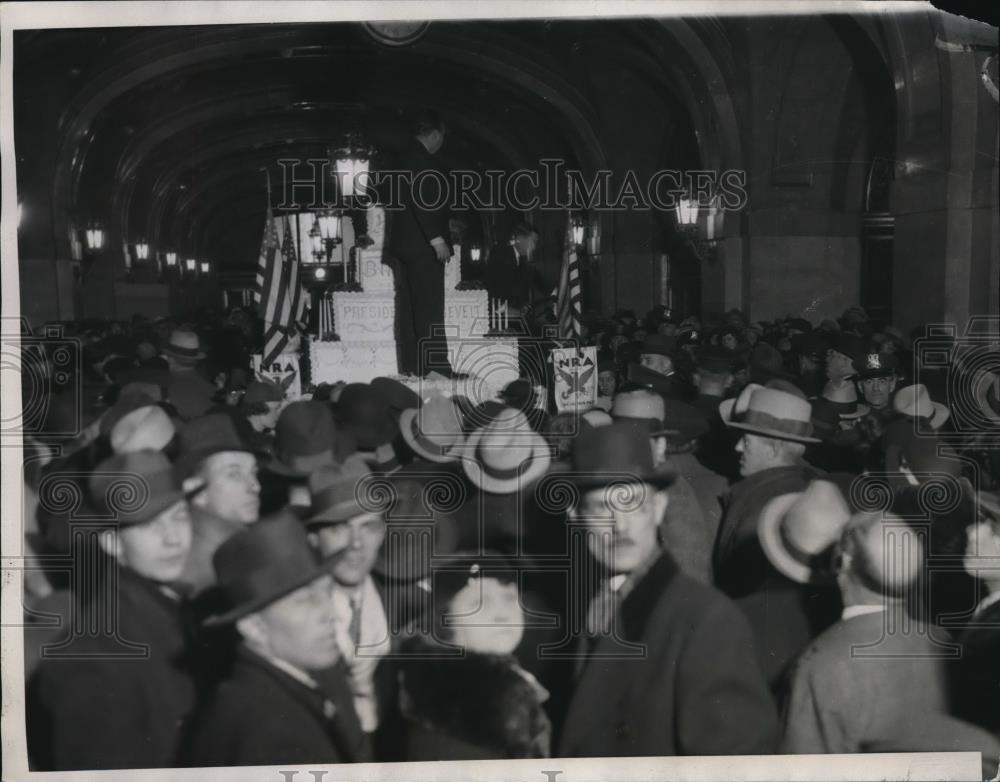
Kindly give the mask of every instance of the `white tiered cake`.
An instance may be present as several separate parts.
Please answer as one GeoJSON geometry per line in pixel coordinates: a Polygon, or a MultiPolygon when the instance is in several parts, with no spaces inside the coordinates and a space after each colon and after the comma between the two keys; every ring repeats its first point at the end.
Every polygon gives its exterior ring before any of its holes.
{"type": "MultiPolygon", "coordinates": [[[[382,263],[385,221],[382,207],[372,207],[368,213],[368,231],[375,244],[366,249],[355,248],[360,291],[338,291],[332,294],[334,329],[341,341],[310,340],[311,377],[313,382],[368,382],[376,376],[398,377],[397,349],[394,336],[395,310],[394,274],[391,267],[382,263]]],[[[445,268],[445,325],[450,360],[454,371],[470,376],[468,381],[433,383],[447,393],[460,393],[475,401],[491,398],[519,375],[517,338],[509,336],[487,336],[490,326],[489,300],[486,290],[456,290],[460,277],[460,263],[457,252],[445,268]]],[[[426,380],[399,378],[425,389],[430,385],[426,380]]]]}

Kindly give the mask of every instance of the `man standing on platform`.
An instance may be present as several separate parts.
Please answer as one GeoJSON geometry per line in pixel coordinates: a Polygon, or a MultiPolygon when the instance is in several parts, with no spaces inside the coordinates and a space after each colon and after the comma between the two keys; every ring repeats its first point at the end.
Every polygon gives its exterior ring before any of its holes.
{"type": "Polygon", "coordinates": [[[451,376],[446,339],[430,340],[434,330],[444,327],[444,266],[453,254],[449,242],[449,202],[451,197],[438,154],[444,142],[446,129],[441,117],[430,111],[423,111],[415,118],[415,138],[401,153],[397,168],[408,173],[401,179],[396,205],[401,207],[387,210],[387,252],[395,259],[397,343],[399,347],[399,368],[402,373],[424,375],[431,371],[451,376]]]}

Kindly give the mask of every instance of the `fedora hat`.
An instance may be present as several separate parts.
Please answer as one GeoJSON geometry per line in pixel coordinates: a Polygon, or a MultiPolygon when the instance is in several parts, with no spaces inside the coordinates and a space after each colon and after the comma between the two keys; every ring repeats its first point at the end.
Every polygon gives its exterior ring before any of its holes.
{"type": "Polygon", "coordinates": [[[581,429],[572,448],[572,472],[566,477],[581,488],[597,488],[611,483],[634,482],[648,483],[657,487],[666,487],[673,483],[675,475],[671,469],[654,467],[652,452],[646,433],[626,422],[616,422],[610,425],[594,428],[581,429]]]}
{"type": "Polygon", "coordinates": [[[228,608],[224,611],[210,616],[202,623],[209,627],[228,624],[261,609],[296,590],[329,573],[329,569],[308,542],[305,529],[290,510],[286,509],[246,528],[225,541],[213,555],[213,564],[220,596],[228,608]]]}
{"type": "Polygon", "coordinates": [[[676,340],[672,337],[656,333],[647,336],[644,341],[640,350],[640,354],[653,354],[665,356],[669,358],[673,358],[676,352],[676,340]]]}
{"type": "Polygon", "coordinates": [[[463,442],[462,420],[457,407],[450,399],[442,395],[436,395],[426,398],[419,409],[410,408],[402,412],[400,418],[400,431],[405,441],[418,456],[436,463],[446,463],[457,459],[463,442]]]}
{"type": "Polygon", "coordinates": [[[871,591],[891,597],[903,597],[922,571],[924,549],[920,537],[915,530],[908,526],[905,519],[893,514],[877,511],[873,512],[860,512],[851,516],[842,533],[838,546],[852,557],[850,571],[871,591]],[[891,535],[886,534],[886,526],[899,533],[891,535]]]}
{"type": "Polygon", "coordinates": [[[822,479],[812,481],[803,492],[779,495],[770,500],[761,511],[758,527],[758,536],[764,553],[775,568],[790,579],[802,584],[827,582],[832,579],[828,564],[823,558],[838,540],[851,515],[850,509],[841,491],[835,483],[822,479]]]}
{"type": "Polygon", "coordinates": [[[371,451],[393,440],[398,430],[397,426],[392,416],[389,402],[377,387],[366,383],[350,383],[343,388],[337,402],[336,420],[339,426],[353,434],[359,449],[371,451]]]}
{"type": "Polygon", "coordinates": [[[412,476],[400,476],[390,479],[392,501],[385,514],[386,527],[385,556],[378,557],[373,568],[374,572],[393,582],[413,582],[427,577],[431,570],[433,557],[446,557],[456,551],[459,538],[459,522],[455,515],[444,511],[427,501],[428,489],[434,485],[423,478],[412,476]]]}
{"type": "Polygon", "coordinates": [[[860,336],[847,332],[838,332],[832,336],[827,349],[841,354],[849,358],[852,362],[862,360],[866,352],[866,343],[860,336]]]}
{"type": "Polygon", "coordinates": [[[927,419],[929,426],[933,429],[938,429],[950,418],[950,410],[946,405],[933,401],[925,385],[921,384],[915,384],[899,389],[896,393],[893,400],[893,406],[896,412],[909,417],[927,419]]]}
{"type": "Polygon", "coordinates": [[[371,381],[370,385],[381,393],[398,419],[399,414],[404,410],[419,407],[421,403],[420,397],[413,389],[398,381],[387,377],[376,377],[371,381]]]}
{"type": "Polygon", "coordinates": [[[678,430],[667,429],[664,425],[665,411],[665,404],[664,399],[661,395],[645,389],[636,389],[617,393],[614,397],[610,414],[615,421],[622,421],[641,426],[651,436],[666,434],[679,434],[678,430]]]}
{"type": "Polygon", "coordinates": [[[284,390],[279,384],[269,380],[259,380],[250,383],[247,387],[241,402],[245,405],[270,402],[280,402],[284,400],[284,390]]]}
{"type": "Polygon", "coordinates": [[[147,450],[113,455],[99,464],[89,478],[88,486],[91,498],[96,508],[103,514],[109,515],[122,526],[141,524],[147,522],[185,498],[176,473],[166,456],[158,451],[147,450]]]}
{"type": "Polygon", "coordinates": [[[462,460],[463,468],[470,481],[482,491],[495,494],[507,494],[514,493],[541,477],[547,470],[551,462],[550,449],[544,438],[532,429],[523,412],[507,407],[487,424],[471,433],[467,441],[468,456],[462,460]]]}
{"type": "Polygon", "coordinates": [[[192,361],[204,359],[205,355],[201,348],[200,340],[196,332],[188,330],[178,329],[172,332],[163,351],[175,357],[192,361]]]}
{"type": "Polygon", "coordinates": [[[109,439],[112,451],[117,454],[129,453],[146,450],[158,451],[164,449],[172,440],[177,432],[173,422],[160,405],[148,405],[136,409],[123,416],[111,429],[109,439]]]}
{"type": "Polygon", "coordinates": [[[823,357],[830,346],[831,341],[827,333],[824,330],[820,329],[796,334],[791,337],[791,346],[799,355],[806,356],[823,357]]]}
{"type": "Polygon", "coordinates": [[[361,515],[378,512],[374,503],[362,503],[359,493],[364,492],[364,486],[359,484],[372,473],[365,463],[358,459],[350,458],[341,466],[326,466],[318,468],[309,475],[308,484],[312,504],[303,522],[310,528],[339,523],[361,515]]]}
{"type": "Polygon", "coordinates": [[[859,403],[857,391],[853,382],[845,381],[837,383],[830,381],[824,386],[821,396],[830,403],[841,419],[852,420],[860,418],[868,414],[870,408],[863,403],[859,403]]]}
{"type": "Polygon", "coordinates": [[[888,377],[897,375],[898,362],[894,354],[884,354],[873,351],[868,351],[861,357],[853,362],[857,380],[861,380],[880,377],[888,377]]]}
{"type": "Polygon", "coordinates": [[[159,400],[155,396],[138,389],[130,389],[126,392],[122,392],[111,407],[101,416],[99,424],[99,434],[104,435],[109,435],[113,428],[122,418],[135,410],[149,406],[156,405],[159,400]]]}
{"type": "Polygon", "coordinates": [[[316,469],[341,463],[356,450],[355,440],[350,433],[338,430],[333,414],[328,404],[313,400],[298,400],[287,405],[282,411],[275,426],[273,456],[265,465],[269,472],[289,478],[305,478],[316,469]]]}
{"type": "Polygon", "coordinates": [[[699,351],[696,364],[699,371],[715,374],[731,374],[734,370],[734,359],[731,352],[719,348],[714,346],[707,346],[699,351]]]}
{"type": "Polygon", "coordinates": [[[592,427],[596,427],[609,425],[613,423],[613,419],[608,411],[598,407],[594,407],[580,415],[580,421],[592,427]]]}
{"type": "Polygon", "coordinates": [[[720,417],[727,426],[773,438],[805,443],[821,442],[818,438],[812,436],[811,409],[808,401],[793,394],[776,389],[768,388],[751,383],[747,385],[736,399],[725,400],[719,404],[720,417]]]}
{"type": "Polygon", "coordinates": [[[189,477],[195,470],[200,462],[211,455],[224,452],[244,452],[253,453],[252,449],[241,439],[232,418],[227,413],[211,413],[187,422],[180,430],[178,437],[178,454],[176,462],[177,471],[181,479],[189,477]]]}
{"type": "Polygon", "coordinates": [[[681,444],[686,444],[708,433],[710,427],[707,416],[700,410],[692,405],[677,399],[667,398],[664,401],[664,425],[668,440],[681,444]]]}
{"type": "Polygon", "coordinates": [[[794,376],[784,369],[784,358],[779,350],[765,342],[758,342],[750,353],[749,362],[749,370],[752,381],[763,384],[772,379],[791,380],[794,376]]]}

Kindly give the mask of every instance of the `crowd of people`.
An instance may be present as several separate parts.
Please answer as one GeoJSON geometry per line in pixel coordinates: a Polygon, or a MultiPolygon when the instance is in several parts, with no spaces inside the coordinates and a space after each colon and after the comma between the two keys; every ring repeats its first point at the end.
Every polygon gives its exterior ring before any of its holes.
{"type": "MultiPolygon", "coordinates": [[[[250,371],[260,325],[241,309],[204,321],[63,324],[62,337],[81,346],[77,372],[52,373],[53,349],[37,341],[24,350],[47,380],[44,414],[24,443],[26,724],[32,768],[39,770],[563,757],[977,750],[994,761],[1000,754],[1000,453],[988,436],[1000,433],[1000,380],[963,361],[953,338],[873,323],[859,307],[818,325],[797,317],[753,324],[738,310],[703,321],[659,307],[643,316],[586,317],[585,342],[597,348],[597,396],[593,409],[557,412],[547,378],[523,378],[479,404],[383,376],[366,383],[303,384],[302,398],[250,371]],[[970,385],[992,431],[966,432],[951,406],[970,385]]],[[[24,387],[26,410],[38,386],[24,387]]]]}

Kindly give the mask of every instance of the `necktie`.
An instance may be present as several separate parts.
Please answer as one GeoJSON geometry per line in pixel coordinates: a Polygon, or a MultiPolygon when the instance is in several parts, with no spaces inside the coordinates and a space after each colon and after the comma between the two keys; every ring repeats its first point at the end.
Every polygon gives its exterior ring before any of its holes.
{"type": "Polygon", "coordinates": [[[350,596],[351,617],[349,627],[349,632],[353,649],[356,654],[361,641],[361,619],[362,595],[360,590],[350,596]]]}
{"type": "Polygon", "coordinates": [[[587,626],[588,635],[595,641],[597,636],[608,635],[613,631],[615,614],[620,606],[618,592],[626,577],[623,573],[604,581],[591,603],[588,613],[587,626]]]}

